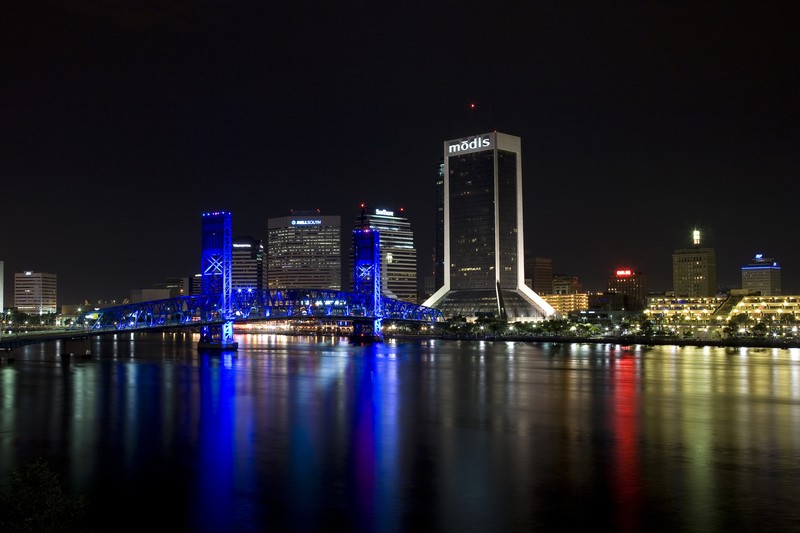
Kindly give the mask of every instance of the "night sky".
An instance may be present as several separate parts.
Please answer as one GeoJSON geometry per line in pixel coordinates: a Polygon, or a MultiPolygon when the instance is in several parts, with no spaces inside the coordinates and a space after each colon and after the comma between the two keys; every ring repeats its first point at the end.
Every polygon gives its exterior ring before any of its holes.
{"type": "Polygon", "coordinates": [[[580,276],[587,290],[603,290],[608,273],[620,265],[646,272],[652,291],[671,290],[671,252],[689,244],[692,227],[703,230],[705,244],[716,249],[719,286],[738,287],[741,266],[760,251],[783,265],[783,293],[800,294],[797,179],[800,175],[800,34],[792,5],[727,2],[437,2],[421,3],[277,2],[35,0],[4,7],[0,23],[0,260],[5,261],[6,306],[13,305],[13,273],[27,269],[57,273],[60,304],[129,297],[131,288],[148,287],[170,276],[189,276],[199,270],[201,213],[215,209],[233,212],[234,233],[266,238],[267,218],[288,215],[290,209],[317,209],[341,217],[348,231],[362,201],[371,207],[404,208],[416,234],[421,276],[430,272],[435,222],[435,176],[445,140],[496,130],[522,137],[526,253],[552,258],[555,272],[580,276]]]}

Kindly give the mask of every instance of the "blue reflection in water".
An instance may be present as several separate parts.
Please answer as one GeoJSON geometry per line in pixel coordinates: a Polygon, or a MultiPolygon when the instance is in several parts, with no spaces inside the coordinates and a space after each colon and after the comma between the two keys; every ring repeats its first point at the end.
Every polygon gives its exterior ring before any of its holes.
{"type": "Polygon", "coordinates": [[[376,442],[379,438],[380,425],[374,420],[380,411],[380,385],[375,362],[375,347],[371,346],[369,352],[364,354],[364,360],[356,388],[352,444],[351,448],[353,455],[352,465],[355,481],[356,513],[359,529],[366,530],[374,519],[374,502],[376,487],[376,442]]]}
{"type": "Polygon", "coordinates": [[[230,358],[225,365],[225,356],[230,354],[215,355],[207,353],[201,353],[199,369],[200,408],[197,476],[198,476],[195,531],[225,531],[235,515],[234,502],[234,411],[236,407],[234,372],[230,364],[230,358]]]}
{"type": "Polygon", "coordinates": [[[144,335],[136,344],[136,358],[128,341],[103,340],[93,359],[64,363],[52,351],[21,350],[16,363],[0,367],[0,489],[12,468],[38,456],[46,456],[64,475],[71,493],[88,496],[99,531],[144,531],[158,527],[171,531],[401,531],[548,531],[597,529],[620,531],[795,531],[800,520],[800,461],[800,351],[750,351],[742,358],[737,350],[657,347],[643,351],[598,346],[561,348],[531,344],[420,342],[359,347],[294,339],[252,345],[237,355],[197,352],[195,346],[144,335]]]}

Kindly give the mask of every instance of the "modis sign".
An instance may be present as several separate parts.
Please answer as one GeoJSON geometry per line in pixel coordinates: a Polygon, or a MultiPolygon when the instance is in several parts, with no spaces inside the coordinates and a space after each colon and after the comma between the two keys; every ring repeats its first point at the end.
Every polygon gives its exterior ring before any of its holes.
{"type": "Polygon", "coordinates": [[[485,135],[478,135],[474,137],[453,141],[447,142],[447,154],[454,154],[468,153],[471,152],[486,149],[491,147],[491,136],[487,134],[485,135]]]}

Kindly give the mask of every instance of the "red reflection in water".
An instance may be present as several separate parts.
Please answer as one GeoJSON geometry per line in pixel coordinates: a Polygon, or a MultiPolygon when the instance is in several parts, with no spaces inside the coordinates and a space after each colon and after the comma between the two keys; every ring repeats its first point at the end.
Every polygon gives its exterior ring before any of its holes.
{"type": "Polygon", "coordinates": [[[612,371],[613,397],[613,427],[615,436],[614,473],[612,478],[615,508],[615,522],[617,531],[641,531],[643,526],[641,522],[642,484],[637,445],[639,407],[637,359],[624,348],[621,357],[612,360],[614,364],[612,371]]]}

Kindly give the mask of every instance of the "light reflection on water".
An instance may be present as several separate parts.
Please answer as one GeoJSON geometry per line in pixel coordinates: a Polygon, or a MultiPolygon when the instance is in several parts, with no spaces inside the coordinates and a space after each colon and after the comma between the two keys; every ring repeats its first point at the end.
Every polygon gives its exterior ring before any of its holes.
{"type": "Polygon", "coordinates": [[[0,365],[0,481],[6,481],[11,468],[37,456],[47,457],[64,474],[70,490],[87,496],[100,530],[135,530],[152,526],[153,516],[162,516],[177,530],[203,531],[326,530],[337,526],[356,531],[435,530],[483,531],[588,527],[621,531],[660,530],[792,530],[798,525],[800,510],[800,350],[701,348],[428,340],[353,347],[341,339],[251,335],[238,337],[238,353],[198,352],[192,335],[156,334],[91,341],[92,359],[65,358],[60,343],[20,348],[16,363],[0,365]]]}

